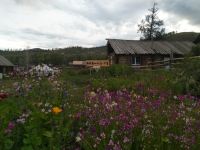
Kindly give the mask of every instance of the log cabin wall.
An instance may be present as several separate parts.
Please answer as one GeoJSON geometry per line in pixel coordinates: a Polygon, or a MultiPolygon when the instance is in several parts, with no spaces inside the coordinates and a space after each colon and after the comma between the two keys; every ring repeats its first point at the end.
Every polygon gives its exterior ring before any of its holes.
{"type": "Polygon", "coordinates": [[[117,55],[117,60],[118,64],[124,64],[131,65],[131,55],[117,55]]]}
{"type": "MultiPolygon", "coordinates": [[[[137,56],[135,55],[112,55],[112,64],[124,64],[131,65],[132,63],[132,57],[137,56]]],[[[141,64],[139,65],[146,65],[154,60],[154,56],[152,55],[136,55],[141,57],[141,64]]],[[[156,58],[159,59],[161,58],[156,58]]],[[[110,57],[111,59],[111,56],[110,57]]]]}

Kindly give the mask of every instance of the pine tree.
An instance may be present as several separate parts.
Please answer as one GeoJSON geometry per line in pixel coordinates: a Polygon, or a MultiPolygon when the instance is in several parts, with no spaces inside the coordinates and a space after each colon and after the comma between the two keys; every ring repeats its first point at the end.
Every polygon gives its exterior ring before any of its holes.
{"type": "Polygon", "coordinates": [[[157,7],[157,3],[154,3],[152,8],[149,9],[150,14],[149,14],[145,16],[145,21],[144,18],[138,26],[139,27],[138,32],[142,33],[143,35],[143,37],[141,37],[141,40],[158,40],[162,39],[162,38],[165,33],[165,28],[162,28],[162,27],[164,24],[163,20],[161,20],[159,19],[157,13],[158,15],[158,11],[159,9],[157,7]]]}

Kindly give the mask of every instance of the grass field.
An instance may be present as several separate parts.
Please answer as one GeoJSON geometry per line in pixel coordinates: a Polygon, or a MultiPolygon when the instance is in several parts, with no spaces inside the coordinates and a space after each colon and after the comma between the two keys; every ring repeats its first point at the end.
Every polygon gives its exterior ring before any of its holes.
{"type": "Polygon", "coordinates": [[[30,77],[18,78],[10,78],[0,81],[0,98],[0,149],[5,150],[13,150],[17,149],[21,150],[72,150],[76,149],[85,150],[100,149],[105,150],[154,149],[200,149],[200,100],[199,98],[184,91],[183,84],[176,82],[177,78],[177,73],[173,70],[134,71],[127,67],[118,66],[91,73],[87,70],[73,69],[63,69],[61,74],[47,78],[30,77]]]}

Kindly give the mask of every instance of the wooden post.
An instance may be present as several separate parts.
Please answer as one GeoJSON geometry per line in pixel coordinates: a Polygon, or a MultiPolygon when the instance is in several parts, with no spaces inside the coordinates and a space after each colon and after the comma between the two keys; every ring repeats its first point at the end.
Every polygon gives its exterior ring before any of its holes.
{"type": "Polygon", "coordinates": [[[171,66],[173,62],[173,60],[174,58],[172,57],[174,57],[173,54],[172,50],[171,49],[170,58],[170,64],[169,64],[171,69],[172,66],[171,66]]]}

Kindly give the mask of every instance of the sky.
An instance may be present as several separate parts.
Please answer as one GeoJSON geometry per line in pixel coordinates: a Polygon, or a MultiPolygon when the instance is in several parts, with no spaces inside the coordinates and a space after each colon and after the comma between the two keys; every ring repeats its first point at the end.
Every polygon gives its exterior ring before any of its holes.
{"type": "Polygon", "coordinates": [[[141,21],[148,13],[148,9],[151,8],[154,2],[158,3],[159,10],[158,15],[160,19],[164,20],[166,32],[174,31],[181,32],[200,32],[200,16],[199,18],[200,10],[200,0],[124,0],[0,0],[0,49],[5,49],[10,48],[14,49],[33,48],[39,47],[42,48],[59,48],[73,46],[91,47],[105,45],[107,38],[124,39],[131,39],[135,40],[139,39],[141,35],[138,32],[138,25],[141,21]]]}

